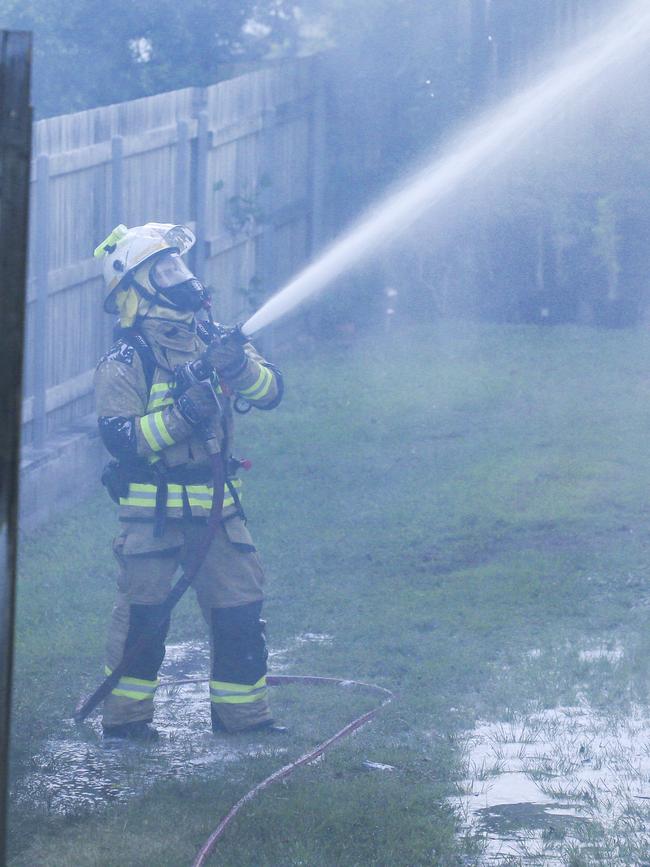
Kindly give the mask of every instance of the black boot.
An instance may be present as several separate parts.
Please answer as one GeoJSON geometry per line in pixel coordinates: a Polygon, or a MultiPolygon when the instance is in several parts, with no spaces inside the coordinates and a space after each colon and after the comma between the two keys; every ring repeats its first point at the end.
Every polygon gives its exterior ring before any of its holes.
{"type": "Polygon", "coordinates": [[[271,734],[284,734],[288,733],[288,727],[278,724],[272,719],[267,720],[249,727],[232,732],[228,731],[221,720],[213,705],[211,711],[212,730],[214,734],[239,734],[251,732],[265,732],[271,734]]]}
{"type": "Polygon", "coordinates": [[[120,724],[103,726],[103,736],[104,740],[125,740],[136,741],[142,743],[156,743],[159,739],[159,734],[157,729],[150,725],[148,721],[141,720],[120,724]]]}

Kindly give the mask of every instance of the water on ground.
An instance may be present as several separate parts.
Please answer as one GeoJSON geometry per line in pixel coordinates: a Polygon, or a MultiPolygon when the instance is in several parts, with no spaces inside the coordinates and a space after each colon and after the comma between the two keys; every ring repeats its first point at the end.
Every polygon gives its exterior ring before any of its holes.
{"type": "MultiPolygon", "coordinates": [[[[203,774],[214,776],[217,768],[235,763],[246,757],[262,755],[282,755],[287,749],[261,736],[216,736],[211,733],[210,718],[209,688],[207,683],[160,686],[156,699],[155,724],[161,735],[159,743],[149,747],[133,744],[109,747],[102,743],[100,721],[96,718],[78,727],[72,719],[63,721],[57,736],[46,741],[32,759],[30,772],[17,781],[13,796],[15,802],[51,814],[76,815],[141,794],[157,780],[165,778],[183,780],[203,774]]],[[[186,642],[168,646],[160,681],[206,677],[209,670],[209,649],[205,642],[186,642]]]]}
{"type": "MultiPolygon", "coordinates": [[[[566,864],[568,854],[579,853],[609,867],[650,867],[650,715],[647,708],[633,705],[625,712],[595,710],[585,699],[572,707],[560,707],[514,717],[505,722],[480,722],[465,735],[465,779],[459,783],[459,793],[451,802],[459,809],[467,833],[481,837],[485,846],[483,865],[534,865],[553,867],[566,864]]],[[[596,661],[604,657],[620,659],[620,648],[585,648],[581,658],[596,661]]]]}

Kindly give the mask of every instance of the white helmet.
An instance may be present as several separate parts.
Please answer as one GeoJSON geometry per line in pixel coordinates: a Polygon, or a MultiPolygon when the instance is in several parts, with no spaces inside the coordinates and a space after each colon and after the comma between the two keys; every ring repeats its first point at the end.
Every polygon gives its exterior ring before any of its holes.
{"type": "Polygon", "coordinates": [[[117,313],[116,295],[125,285],[127,278],[133,279],[134,272],[144,263],[163,253],[174,253],[182,255],[191,249],[196,240],[194,234],[187,226],[151,222],[144,225],[131,228],[119,224],[111,233],[94,251],[94,257],[104,257],[103,273],[108,292],[104,305],[106,312],[117,313]]]}

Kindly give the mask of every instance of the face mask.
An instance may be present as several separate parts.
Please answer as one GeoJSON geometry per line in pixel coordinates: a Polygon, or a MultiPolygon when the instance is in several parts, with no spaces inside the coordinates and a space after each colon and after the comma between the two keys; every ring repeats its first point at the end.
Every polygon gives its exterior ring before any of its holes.
{"type": "Polygon", "coordinates": [[[205,288],[189,269],[178,253],[170,253],[159,257],[153,262],[149,271],[149,282],[156,294],[157,303],[180,310],[196,312],[206,305],[208,298],[205,288]]]}

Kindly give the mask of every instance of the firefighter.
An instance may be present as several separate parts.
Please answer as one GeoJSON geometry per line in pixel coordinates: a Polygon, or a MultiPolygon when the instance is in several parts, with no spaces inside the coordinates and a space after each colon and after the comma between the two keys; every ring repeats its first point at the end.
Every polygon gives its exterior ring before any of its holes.
{"type": "Polygon", "coordinates": [[[267,655],[262,614],[264,573],[241,508],[240,480],[234,476],[239,462],[232,458],[234,408],[273,409],[281,400],[283,387],[280,372],[261,357],[249,343],[217,340],[215,324],[196,315],[209,307],[208,293],[181,258],[196,242],[191,230],[181,225],[149,223],[135,228],[117,227],[94,253],[102,258],[108,293],[103,309],[119,317],[115,343],[97,365],[95,384],[99,430],[103,443],[113,457],[102,479],[119,508],[120,530],[112,545],[119,564],[118,595],[112,614],[107,647],[107,675],[144,634],[150,636],[145,649],[129,667],[103,705],[104,737],[152,741],[159,736],[152,723],[158,672],[164,657],[167,628],[155,630],[161,619],[161,606],[179,566],[183,567],[205,532],[212,501],[212,481],[206,437],[216,438],[226,471],[223,517],[193,585],[211,636],[210,698],[213,731],[283,730],[271,717],[266,687],[267,655]],[[182,395],[172,396],[170,389],[177,369],[203,355],[215,371],[211,383],[194,382],[182,395]]]}

